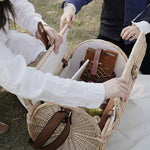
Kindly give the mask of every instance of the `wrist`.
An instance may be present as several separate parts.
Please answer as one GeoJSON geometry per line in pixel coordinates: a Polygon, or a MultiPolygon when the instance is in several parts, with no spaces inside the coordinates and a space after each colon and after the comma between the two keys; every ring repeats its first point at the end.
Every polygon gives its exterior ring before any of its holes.
{"type": "Polygon", "coordinates": [[[65,1],[64,7],[64,11],[65,11],[69,10],[67,9],[72,10],[72,11],[75,15],[76,12],[76,9],[74,5],[70,3],[66,2],[65,1]]]}
{"type": "Polygon", "coordinates": [[[137,22],[133,22],[131,23],[138,27],[140,31],[144,32],[146,34],[150,32],[150,24],[146,21],[142,21],[140,22],[139,22],[135,23],[137,22]]]}

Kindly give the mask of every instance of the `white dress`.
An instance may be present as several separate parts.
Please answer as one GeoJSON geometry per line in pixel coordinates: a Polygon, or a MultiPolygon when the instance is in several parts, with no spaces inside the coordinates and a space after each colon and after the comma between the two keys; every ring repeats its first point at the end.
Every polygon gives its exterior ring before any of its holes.
{"type": "MultiPolygon", "coordinates": [[[[45,51],[45,49],[43,45],[40,41],[35,38],[24,33],[20,33],[16,31],[8,30],[8,21],[6,25],[5,24],[6,33],[2,30],[0,30],[0,84],[3,88],[12,93],[20,97],[30,99],[34,101],[41,100],[54,102],[65,105],[75,106],[79,106],[96,107],[103,101],[105,93],[103,85],[104,84],[88,83],[76,81],[73,81],[69,79],[64,79],[54,76],[50,73],[45,73],[38,71],[32,67],[27,67],[27,64],[35,60],[35,59],[40,52],[45,51]]],[[[43,22],[40,15],[35,12],[33,5],[26,0],[10,0],[14,6],[14,8],[16,15],[16,23],[20,25],[22,28],[26,29],[31,32],[34,36],[37,29],[37,24],[39,21],[43,22]]]]}

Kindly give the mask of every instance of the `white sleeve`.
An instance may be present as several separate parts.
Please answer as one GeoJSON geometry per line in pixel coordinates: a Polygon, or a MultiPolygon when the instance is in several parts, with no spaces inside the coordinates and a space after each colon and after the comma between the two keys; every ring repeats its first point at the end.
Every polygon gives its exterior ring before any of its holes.
{"type": "Polygon", "coordinates": [[[69,79],[63,79],[56,76],[54,76],[50,73],[44,73],[40,71],[37,71],[35,68],[31,67],[27,67],[24,58],[20,55],[14,56],[6,46],[2,43],[0,43],[0,84],[3,88],[12,93],[20,97],[29,99],[34,100],[39,100],[55,102],[62,105],[75,106],[86,106],[91,108],[94,107],[98,107],[104,99],[104,97],[105,93],[103,84],[95,83],[87,83],[79,81],[73,81],[69,79]]]}
{"type": "Polygon", "coordinates": [[[37,25],[40,20],[43,24],[46,24],[42,19],[41,15],[37,13],[35,13],[35,10],[33,5],[29,2],[27,1],[29,0],[10,0],[12,3],[13,4],[16,16],[16,23],[23,28],[29,31],[35,36],[37,28],[37,25]]]}
{"type": "Polygon", "coordinates": [[[146,34],[150,32],[150,24],[146,21],[142,21],[138,22],[131,22],[138,27],[140,31],[141,31],[146,34]]]}

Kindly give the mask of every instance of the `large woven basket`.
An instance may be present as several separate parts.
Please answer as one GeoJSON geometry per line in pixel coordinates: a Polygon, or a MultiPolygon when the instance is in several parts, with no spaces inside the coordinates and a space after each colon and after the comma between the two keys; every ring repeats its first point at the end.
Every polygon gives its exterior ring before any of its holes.
{"type": "MultiPolygon", "coordinates": [[[[121,102],[120,98],[115,98],[115,102],[114,109],[115,111],[114,115],[108,118],[102,131],[100,129],[94,117],[91,116],[84,111],[79,108],[73,107],[69,107],[72,111],[72,122],[69,135],[65,142],[57,149],[62,150],[104,150],[114,130],[119,123],[124,110],[126,104],[125,102],[121,102]]],[[[87,48],[90,47],[94,49],[100,48],[103,49],[109,49],[115,51],[119,53],[115,68],[115,72],[117,77],[124,76],[129,84],[129,90],[130,92],[134,83],[139,69],[145,53],[146,48],[146,44],[145,37],[143,33],[141,33],[134,47],[133,48],[132,52],[128,61],[126,56],[122,50],[118,47],[112,43],[101,40],[90,40],[83,42],[76,47],[72,53],[69,49],[65,54],[64,57],[69,63],[68,67],[63,68],[64,64],[65,63],[61,62],[60,63],[55,72],[55,74],[65,78],[71,78],[74,74],[79,68],[81,59],[84,59],[87,48]]],[[[26,108],[28,109],[27,121],[29,134],[32,140],[36,140],[36,139],[43,129],[49,120],[53,115],[56,111],[60,110],[60,105],[52,103],[46,103],[42,104],[38,101],[34,106],[30,100],[24,100],[26,108]]],[[[46,145],[55,140],[64,128],[64,124],[61,123],[51,137],[45,144],[46,145]]],[[[62,106],[65,107],[69,106],[62,106]]]]}

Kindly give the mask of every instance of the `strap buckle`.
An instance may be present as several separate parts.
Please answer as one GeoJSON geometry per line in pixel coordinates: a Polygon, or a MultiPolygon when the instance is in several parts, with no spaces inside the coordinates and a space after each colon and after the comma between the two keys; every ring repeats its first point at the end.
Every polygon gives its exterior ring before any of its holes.
{"type": "Polygon", "coordinates": [[[61,112],[66,112],[67,114],[65,118],[63,120],[64,123],[66,123],[70,117],[70,124],[72,124],[71,120],[72,116],[72,112],[71,109],[67,108],[61,107],[61,111],[60,109],[61,112]]]}

